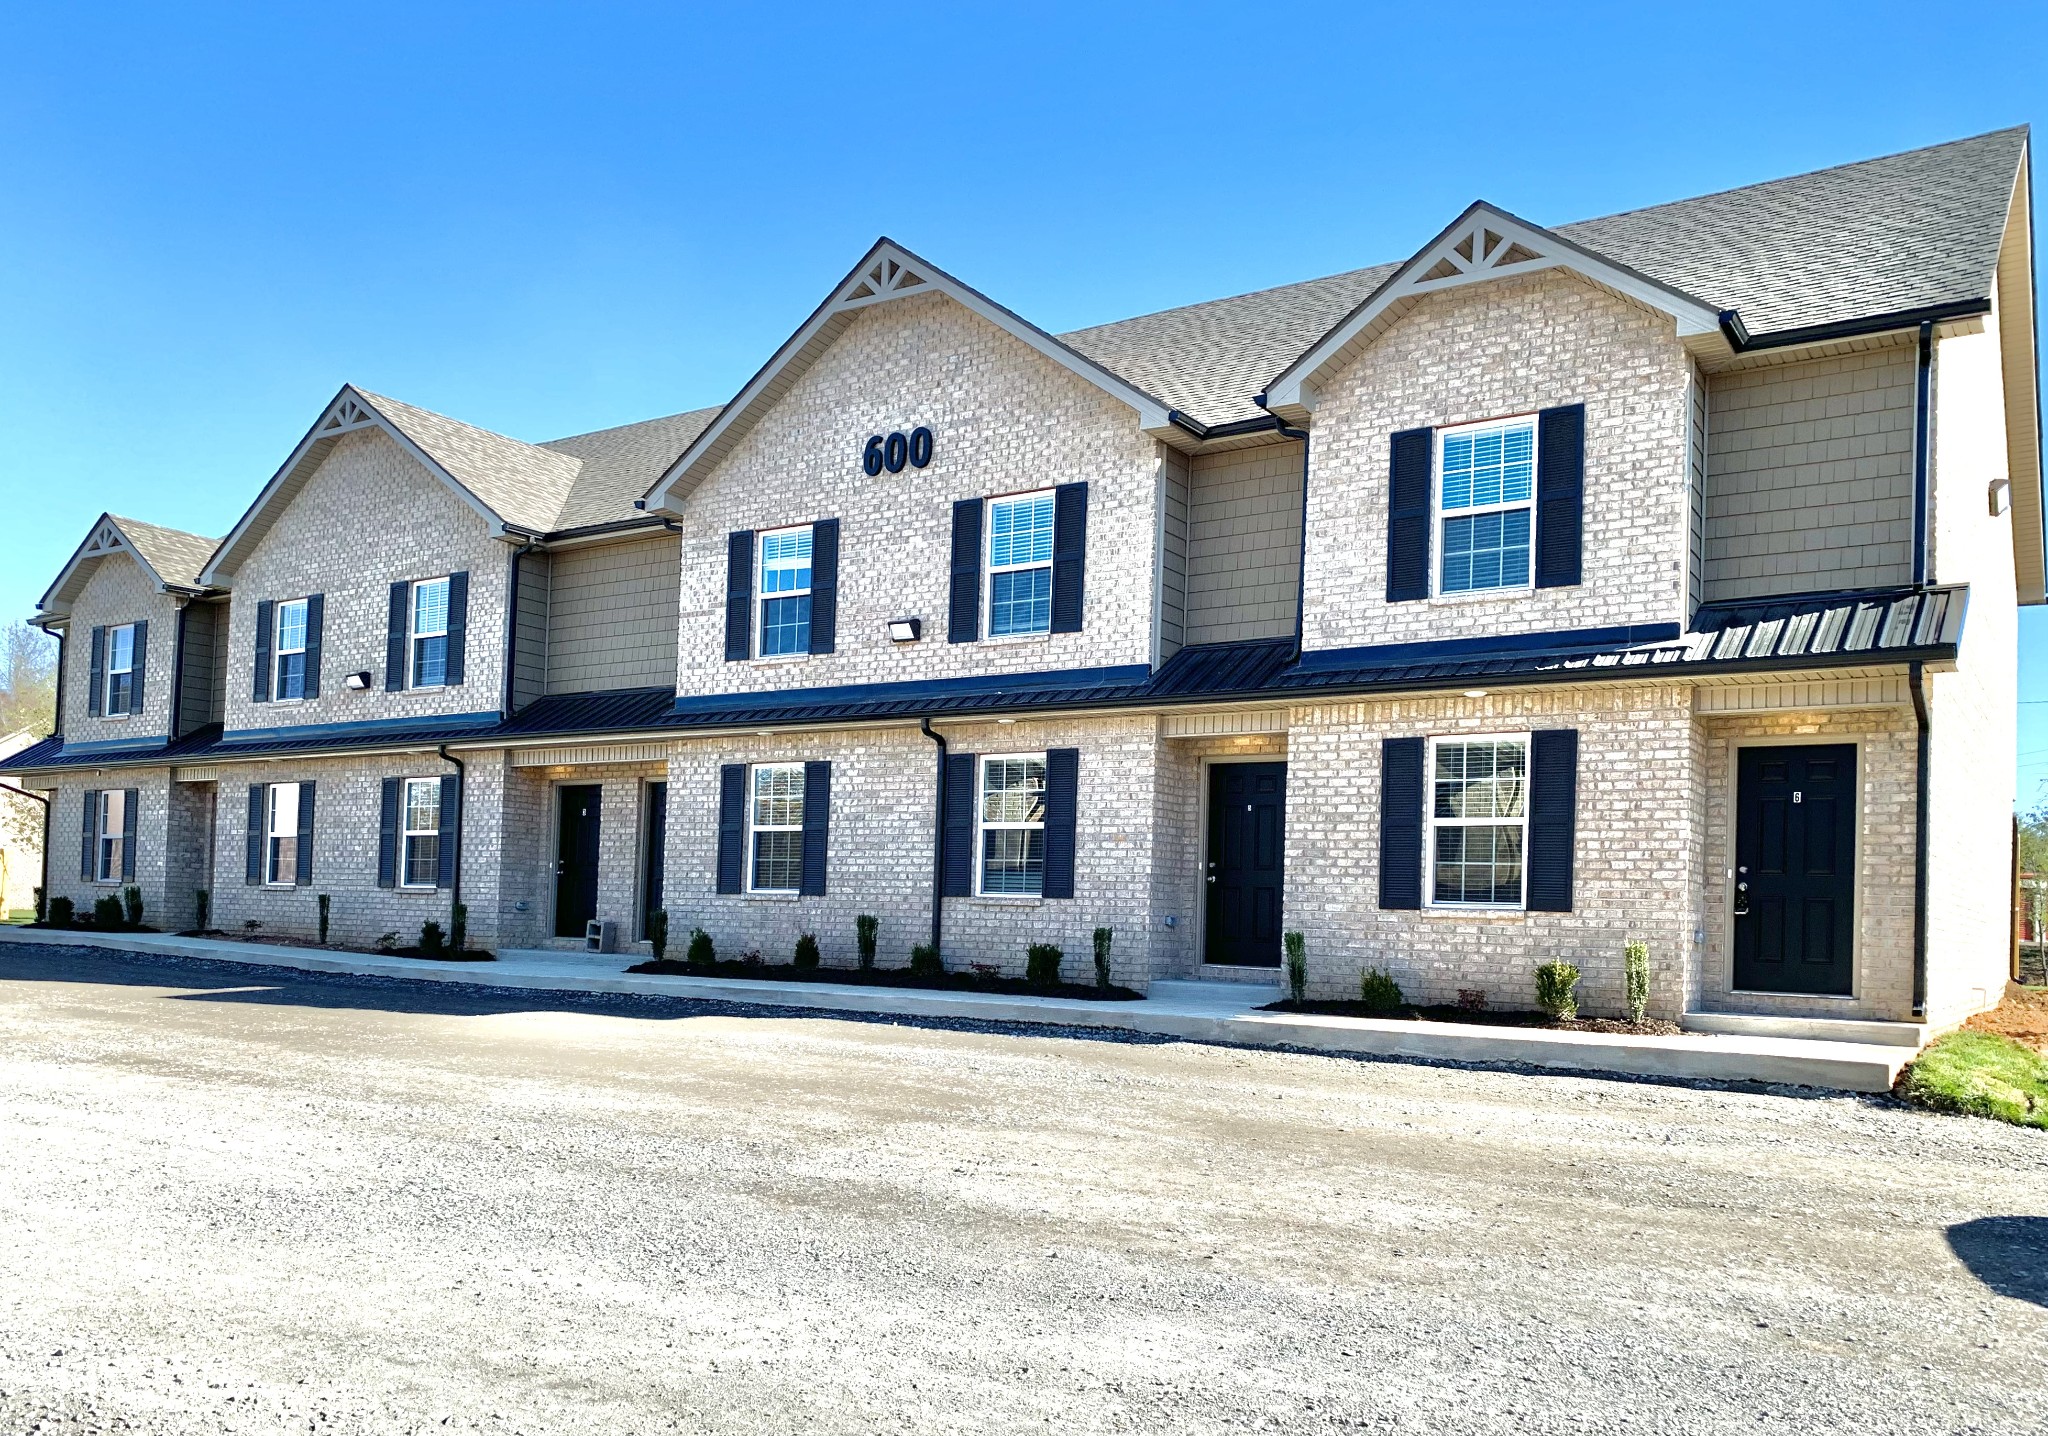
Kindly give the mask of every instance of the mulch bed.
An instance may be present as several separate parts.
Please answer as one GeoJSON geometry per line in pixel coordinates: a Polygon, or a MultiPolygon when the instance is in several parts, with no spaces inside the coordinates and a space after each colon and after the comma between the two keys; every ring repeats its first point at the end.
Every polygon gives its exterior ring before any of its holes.
{"type": "Polygon", "coordinates": [[[1356,1001],[1315,1000],[1300,1002],[1285,1000],[1267,1005],[1261,1010],[1321,1015],[1479,1025],[1630,1036],[1679,1035],[1682,1029],[1676,1024],[1655,1019],[1637,1023],[1621,1019],[1583,1017],[1563,1022],[1537,1010],[1471,1009],[1448,1005],[1406,1006],[1394,1010],[1374,1009],[1356,1001]]]}
{"type": "Polygon", "coordinates": [[[1022,979],[972,971],[948,971],[935,976],[913,974],[906,968],[851,969],[831,967],[801,968],[791,965],[721,961],[705,966],[672,959],[643,961],[626,969],[630,973],[700,977],[735,978],[766,981],[828,983],[875,987],[1051,997],[1096,1001],[1142,1001],[1142,994],[1121,986],[1101,988],[1089,983],[1033,984],[1022,979]]]}
{"type": "Polygon", "coordinates": [[[62,927],[50,923],[34,921],[16,925],[28,929],[58,931],[79,931],[114,934],[131,933],[160,933],[162,929],[146,924],[132,926],[124,925],[114,928],[100,928],[87,916],[81,916],[70,924],[62,927]]]}
{"type": "Polygon", "coordinates": [[[195,931],[177,933],[180,937],[201,937],[214,940],[282,946],[312,950],[378,956],[393,956],[445,962],[477,962],[496,961],[495,954],[484,950],[466,949],[459,953],[443,950],[430,953],[415,947],[385,948],[353,946],[329,943],[283,935],[238,934],[217,930],[195,931]]]}

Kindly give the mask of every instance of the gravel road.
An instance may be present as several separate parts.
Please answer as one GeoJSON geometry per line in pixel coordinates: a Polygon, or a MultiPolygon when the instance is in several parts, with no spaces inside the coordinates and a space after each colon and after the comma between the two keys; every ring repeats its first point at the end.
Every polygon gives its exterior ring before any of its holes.
{"type": "Polygon", "coordinates": [[[828,1019],[657,1000],[580,1000],[9,945],[0,969],[0,1432],[1061,1432],[2040,1432],[2048,1428],[2048,1134],[1910,1112],[1879,1100],[1451,1069],[1144,1040],[828,1019]]]}

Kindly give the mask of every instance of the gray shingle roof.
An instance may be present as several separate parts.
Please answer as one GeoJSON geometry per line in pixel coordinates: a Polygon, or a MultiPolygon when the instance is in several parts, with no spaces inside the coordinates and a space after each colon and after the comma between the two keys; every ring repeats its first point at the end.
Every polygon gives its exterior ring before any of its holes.
{"type": "Polygon", "coordinates": [[[582,466],[576,456],[516,440],[358,388],[357,392],[466,489],[507,523],[538,532],[550,530],[569,496],[582,466]]]}
{"type": "Polygon", "coordinates": [[[218,545],[219,540],[172,529],[134,519],[109,514],[110,519],[164,583],[184,587],[199,587],[198,575],[218,545]]]}
{"type": "Polygon", "coordinates": [[[583,466],[552,528],[558,530],[644,517],[633,505],[721,411],[713,407],[544,442],[541,447],[579,458],[583,466]]]}

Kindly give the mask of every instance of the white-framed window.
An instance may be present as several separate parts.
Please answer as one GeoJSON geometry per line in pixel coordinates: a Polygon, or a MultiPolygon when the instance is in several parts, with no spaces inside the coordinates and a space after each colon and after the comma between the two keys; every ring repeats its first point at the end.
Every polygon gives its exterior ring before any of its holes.
{"type": "Polygon", "coordinates": [[[433,888],[438,884],[440,867],[440,810],[441,780],[437,778],[404,780],[401,805],[402,849],[401,886],[407,888],[433,888]]]}
{"type": "Polygon", "coordinates": [[[759,544],[757,587],[761,603],[758,656],[768,657],[809,653],[811,629],[813,528],[806,526],[761,534],[759,544]]]}
{"type": "Polygon", "coordinates": [[[1520,908],[1524,905],[1528,794],[1528,734],[1431,738],[1429,746],[1430,781],[1426,840],[1429,902],[1430,906],[1520,908]]]}
{"type": "Polygon", "coordinates": [[[1046,762],[1044,753],[1014,755],[992,755],[981,758],[977,799],[978,845],[978,893],[993,896],[1040,896],[1043,888],[1045,849],[1046,762]]]}
{"type": "Polygon", "coordinates": [[[299,836],[300,786],[296,783],[269,784],[265,808],[264,880],[267,885],[290,886],[297,882],[299,836]]]}
{"type": "Polygon", "coordinates": [[[101,713],[110,717],[127,715],[131,712],[133,693],[133,658],[135,630],[133,623],[108,628],[106,635],[104,689],[101,713]]]}
{"type": "Polygon", "coordinates": [[[986,553],[988,632],[991,637],[1050,632],[1055,497],[1051,490],[988,500],[986,553]]]}
{"type": "Polygon", "coordinates": [[[278,702],[304,698],[306,674],[306,644],[308,620],[308,601],[302,598],[277,603],[275,607],[273,654],[274,674],[273,695],[278,702]]]}
{"type": "Polygon", "coordinates": [[[411,637],[409,647],[410,675],[409,688],[444,687],[447,677],[448,619],[450,579],[443,577],[413,582],[411,598],[411,637]]]}
{"type": "Polygon", "coordinates": [[[95,881],[102,883],[119,883],[123,874],[126,821],[126,794],[124,790],[102,790],[98,796],[98,833],[95,856],[95,881]]]}
{"type": "Polygon", "coordinates": [[[1536,418],[1532,415],[1442,429],[1438,436],[1438,497],[1437,591],[1442,594],[1528,588],[1531,584],[1533,508],[1536,480],[1536,418]]]}
{"type": "Polygon", "coordinates": [[[804,765],[800,763],[754,764],[749,773],[749,891],[760,893],[797,893],[801,887],[804,810],[804,765]]]}

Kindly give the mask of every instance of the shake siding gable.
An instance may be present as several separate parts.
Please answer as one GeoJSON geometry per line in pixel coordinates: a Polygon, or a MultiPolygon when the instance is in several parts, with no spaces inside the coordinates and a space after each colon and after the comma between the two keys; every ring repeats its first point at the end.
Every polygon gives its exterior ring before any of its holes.
{"type": "Polygon", "coordinates": [[[670,685],[675,677],[679,546],[671,534],[655,538],[563,549],[552,555],[552,574],[539,587],[522,578],[521,609],[546,608],[546,681],[549,694],[670,685]]]}

